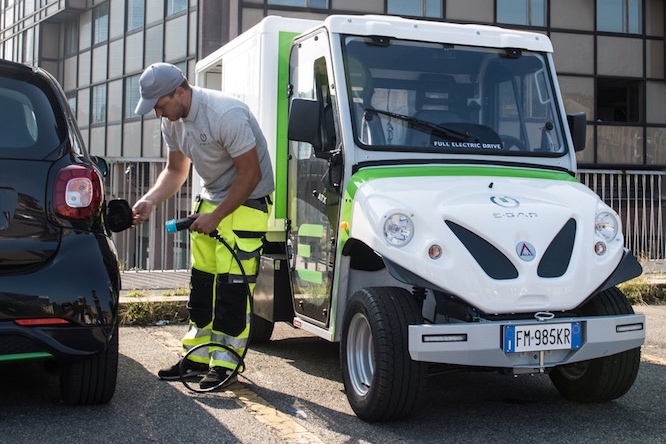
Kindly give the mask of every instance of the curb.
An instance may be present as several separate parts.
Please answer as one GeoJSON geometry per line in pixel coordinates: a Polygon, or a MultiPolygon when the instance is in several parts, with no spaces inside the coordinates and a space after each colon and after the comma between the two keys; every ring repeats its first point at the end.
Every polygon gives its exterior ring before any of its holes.
{"type": "Polygon", "coordinates": [[[134,303],[157,302],[186,302],[189,300],[189,296],[185,295],[166,295],[162,294],[173,290],[165,289],[160,291],[152,290],[148,291],[140,290],[132,290],[143,293],[142,295],[132,296],[127,295],[123,296],[121,291],[121,295],[119,298],[120,305],[134,303]]]}

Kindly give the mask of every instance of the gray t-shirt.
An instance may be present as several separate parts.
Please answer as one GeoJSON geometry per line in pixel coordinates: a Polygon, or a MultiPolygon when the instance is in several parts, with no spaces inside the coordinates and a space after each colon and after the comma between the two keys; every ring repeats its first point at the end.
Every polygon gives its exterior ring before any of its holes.
{"type": "Polygon", "coordinates": [[[274,181],[270,157],[267,150],[267,143],[257,121],[245,103],[221,92],[193,86],[191,106],[187,117],[174,122],[162,117],[162,135],[170,151],[179,151],[190,158],[197,173],[201,176],[203,188],[201,194],[201,198],[216,204],[224,199],[236,175],[232,158],[243,154],[256,147],[263,178],[249,197],[258,198],[268,195],[274,190],[274,181]]]}

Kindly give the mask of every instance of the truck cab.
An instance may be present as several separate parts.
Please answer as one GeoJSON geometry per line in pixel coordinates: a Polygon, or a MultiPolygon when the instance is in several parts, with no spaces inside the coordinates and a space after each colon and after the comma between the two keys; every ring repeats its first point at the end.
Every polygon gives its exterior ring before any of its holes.
{"type": "MultiPolygon", "coordinates": [[[[269,17],[238,41],[255,41],[258,55],[278,53],[275,61],[262,63],[257,78],[272,81],[278,96],[255,112],[266,117],[265,129],[274,142],[273,154],[277,180],[275,216],[267,240],[254,299],[253,339],[268,340],[274,322],[285,321],[341,345],[341,367],[347,396],[356,414],[367,422],[396,419],[415,413],[432,367],[491,369],[511,374],[547,373],[562,395],[583,402],[607,401],[624,395],[635,381],[644,335],[645,317],[635,314],[617,284],[642,274],[641,265],[625,247],[619,215],[576,178],[576,152],[585,148],[585,114],[567,115],[560,95],[549,39],[544,35],[486,26],[420,21],[384,16],[331,16],[321,23],[269,17]]],[[[238,43],[202,62],[200,72],[215,66],[223,72],[224,60],[238,43]]],[[[257,89],[269,95],[272,85],[257,89]]]]}

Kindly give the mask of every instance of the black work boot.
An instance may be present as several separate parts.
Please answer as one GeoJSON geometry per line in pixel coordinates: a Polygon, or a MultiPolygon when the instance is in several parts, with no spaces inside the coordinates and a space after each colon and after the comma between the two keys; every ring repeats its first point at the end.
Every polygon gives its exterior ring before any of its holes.
{"type": "MultiPolygon", "coordinates": [[[[205,374],[208,370],[208,365],[194,362],[188,359],[183,364],[183,377],[185,378],[205,374]]],[[[167,368],[159,370],[158,373],[159,378],[165,380],[180,380],[180,365],[182,359],[173,365],[167,368]]]]}
{"type": "Polygon", "coordinates": [[[232,376],[233,371],[224,367],[214,366],[216,367],[211,367],[205,377],[200,381],[199,385],[201,389],[224,388],[238,381],[235,374],[232,376]]]}

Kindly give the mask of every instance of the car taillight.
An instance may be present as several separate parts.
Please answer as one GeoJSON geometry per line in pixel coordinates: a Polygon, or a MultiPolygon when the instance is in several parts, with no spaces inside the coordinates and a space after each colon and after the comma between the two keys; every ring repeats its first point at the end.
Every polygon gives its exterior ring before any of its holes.
{"type": "Polygon", "coordinates": [[[101,179],[97,172],[93,168],[79,165],[70,165],[60,170],[56,176],[54,190],[54,203],[55,211],[58,215],[68,219],[80,220],[91,219],[98,213],[103,199],[103,187],[101,179]]]}

